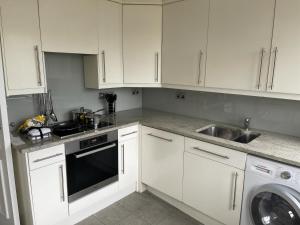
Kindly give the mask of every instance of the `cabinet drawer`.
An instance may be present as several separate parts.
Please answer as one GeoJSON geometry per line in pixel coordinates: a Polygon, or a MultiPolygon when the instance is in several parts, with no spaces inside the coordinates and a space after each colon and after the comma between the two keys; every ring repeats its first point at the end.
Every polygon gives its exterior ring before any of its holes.
{"type": "Polygon", "coordinates": [[[30,170],[33,170],[42,167],[61,161],[65,160],[65,149],[64,145],[58,145],[60,146],[56,146],[42,150],[30,153],[28,153],[28,161],[30,170]]]}
{"type": "Polygon", "coordinates": [[[188,138],[185,138],[185,151],[194,154],[211,159],[215,161],[223,163],[243,170],[245,169],[246,159],[247,154],[220,146],[204,142],[188,138]]]}
{"type": "Polygon", "coordinates": [[[118,138],[119,142],[134,138],[136,138],[138,135],[138,125],[135,125],[133,126],[121,129],[118,130],[118,138]]]}

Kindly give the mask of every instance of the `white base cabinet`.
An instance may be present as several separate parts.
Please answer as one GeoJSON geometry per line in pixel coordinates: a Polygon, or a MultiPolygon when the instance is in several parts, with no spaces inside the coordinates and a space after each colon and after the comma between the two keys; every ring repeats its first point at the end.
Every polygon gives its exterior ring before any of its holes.
{"type": "Polygon", "coordinates": [[[139,144],[138,125],[132,127],[121,129],[118,131],[119,149],[119,188],[120,190],[125,189],[134,185],[137,186],[138,174],[138,148],[139,144]]]}
{"type": "Polygon", "coordinates": [[[65,168],[65,160],[57,163],[40,168],[30,172],[30,178],[32,194],[32,198],[34,214],[34,220],[36,225],[52,225],[57,223],[65,219],[68,215],[68,200],[65,168]]]}
{"type": "Polygon", "coordinates": [[[232,165],[235,160],[240,164],[245,164],[246,160],[246,154],[234,151],[206,143],[190,139],[186,139],[186,147],[184,157],[184,168],[183,191],[183,202],[201,212],[227,225],[239,225],[241,208],[242,197],[244,178],[244,170],[237,168],[232,165]]]}
{"type": "Polygon", "coordinates": [[[14,155],[16,180],[17,186],[18,202],[20,211],[21,223],[23,225],[52,225],[57,224],[65,220],[69,216],[68,207],[68,201],[66,175],[65,152],[64,144],[31,153],[24,154],[17,151],[14,155]]]}
{"type": "Polygon", "coordinates": [[[147,127],[142,126],[142,131],[142,182],[178,200],[182,200],[182,189],[183,167],[184,138],[184,137],[178,135],[147,127]]]}

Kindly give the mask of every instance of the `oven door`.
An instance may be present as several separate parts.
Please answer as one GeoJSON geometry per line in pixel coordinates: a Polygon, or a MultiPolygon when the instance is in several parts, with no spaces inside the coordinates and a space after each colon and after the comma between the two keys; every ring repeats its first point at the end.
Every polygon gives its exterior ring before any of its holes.
{"type": "Polygon", "coordinates": [[[84,196],[105,186],[114,182],[118,181],[118,146],[117,141],[100,145],[74,153],[70,154],[66,156],[67,168],[68,191],[69,203],[84,196]]]}

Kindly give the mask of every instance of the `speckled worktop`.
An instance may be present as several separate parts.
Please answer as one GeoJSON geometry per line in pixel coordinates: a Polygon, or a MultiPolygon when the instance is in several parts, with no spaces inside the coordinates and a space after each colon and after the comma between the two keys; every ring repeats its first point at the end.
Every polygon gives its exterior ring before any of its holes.
{"type": "Polygon", "coordinates": [[[151,127],[174,133],[187,137],[196,139],[236,150],[286,163],[297,166],[300,166],[300,138],[264,131],[257,131],[262,134],[258,138],[247,144],[238,143],[197,133],[196,130],[212,124],[221,124],[216,122],[169,113],[144,109],[136,109],[119,112],[112,118],[108,118],[115,120],[115,125],[111,127],[94,131],[90,131],[73,137],[62,140],[55,136],[42,142],[34,143],[25,139],[21,139],[20,137],[12,136],[12,143],[13,149],[18,150],[24,153],[35,151],[75,140],[81,138],[87,137],[113,130],[118,129],[140,123],[140,124],[151,127]]]}

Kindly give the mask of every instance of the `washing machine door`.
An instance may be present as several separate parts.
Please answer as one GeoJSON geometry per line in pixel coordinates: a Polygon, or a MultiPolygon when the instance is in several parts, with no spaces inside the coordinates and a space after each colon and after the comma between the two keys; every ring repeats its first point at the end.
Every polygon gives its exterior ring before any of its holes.
{"type": "Polygon", "coordinates": [[[276,184],[267,184],[259,188],[251,195],[250,200],[250,214],[254,225],[300,225],[300,194],[294,190],[288,187],[282,185],[276,184]]]}

